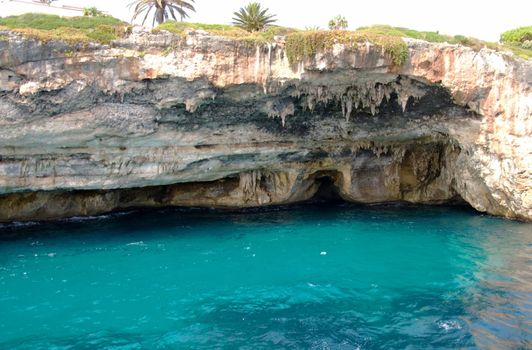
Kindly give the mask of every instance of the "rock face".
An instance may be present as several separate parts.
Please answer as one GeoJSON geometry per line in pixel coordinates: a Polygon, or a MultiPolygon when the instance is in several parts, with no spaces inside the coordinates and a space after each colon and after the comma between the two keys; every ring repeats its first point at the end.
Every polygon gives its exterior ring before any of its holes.
{"type": "Polygon", "coordinates": [[[441,203],[464,200],[477,210],[511,218],[532,220],[532,63],[484,48],[478,52],[466,47],[409,40],[409,59],[399,68],[377,47],[363,43],[353,50],[336,44],[331,51],[319,53],[295,65],[289,64],[282,39],[268,45],[258,46],[192,32],[185,38],[164,32],[157,34],[138,32],[110,46],[94,46],[77,50],[59,42],[42,43],[3,31],[8,40],[0,41],[0,221],[62,218],[77,215],[91,215],[119,209],[148,206],[246,207],[292,203],[307,200],[316,195],[337,195],[348,201],[367,203],[402,201],[417,203],[441,203]]]}

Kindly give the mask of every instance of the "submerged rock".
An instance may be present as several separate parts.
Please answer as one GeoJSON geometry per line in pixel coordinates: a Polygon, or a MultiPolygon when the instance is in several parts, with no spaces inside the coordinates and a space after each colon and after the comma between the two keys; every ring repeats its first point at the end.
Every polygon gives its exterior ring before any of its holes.
{"type": "Polygon", "coordinates": [[[0,43],[0,221],[59,218],[76,215],[91,215],[130,207],[171,206],[247,207],[291,203],[311,199],[327,181],[328,190],[348,201],[368,203],[403,201],[418,203],[441,203],[463,199],[479,211],[512,218],[532,220],[532,62],[487,49],[477,51],[463,46],[408,40],[409,58],[400,68],[379,48],[369,44],[317,53],[291,66],[281,37],[276,43],[255,46],[225,38],[191,34],[184,38],[165,32],[157,34],[138,32],[110,46],[95,46],[74,52],[63,43],[34,41],[9,32],[1,32],[9,38],[0,43]]]}

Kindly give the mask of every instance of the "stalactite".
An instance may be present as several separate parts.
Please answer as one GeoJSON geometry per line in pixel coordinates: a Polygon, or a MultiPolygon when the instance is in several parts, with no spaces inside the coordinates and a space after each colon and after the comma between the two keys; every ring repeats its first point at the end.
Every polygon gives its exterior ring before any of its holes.
{"type": "Polygon", "coordinates": [[[240,174],[240,187],[243,193],[246,198],[251,198],[255,196],[257,192],[258,188],[258,183],[259,185],[262,174],[257,170],[253,170],[253,171],[240,174]]]}
{"type": "Polygon", "coordinates": [[[410,95],[406,94],[401,94],[399,95],[398,95],[400,103],[402,110],[403,114],[406,110],[406,107],[409,99],[410,97],[410,95]]]}
{"type": "Polygon", "coordinates": [[[295,105],[291,102],[280,103],[276,104],[272,101],[268,101],[262,110],[271,118],[281,118],[282,126],[284,127],[286,123],[286,117],[291,116],[289,115],[294,115],[295,111],[295,105]]]}
{"type": "Polygon", "coordinates": [[[291,96],[301,99],[301,107],[305,110],[313,111],[317,104],[327,104],[333,102],[340,106],[345,120],[349,121],[353,113],[358,111],[367,110],[374,116],[379,113],[379,106],[384,102],[391,102],[393,93],[397,96],[399,105],[405,113],[409,98],[419,98],[423,96],[425,92],[418,88],[407,79],[404,79],[400,82],[391,81],[393,82],[382,83],[366,82],[347,86],[343,85],[316,86],[308,85],[297,86],[291,96]]]}
{"type": "Polygon", "coordinates": [[[284,198],[292,191],[293,182],[290,178],[289,173],[281,171],[271,171],[263,169],[257,169],[251,171],[240,173],[239,188],[246,202],[252,202],[256,201],[260,204],[265,204],[271,202],[273,198],[284,198]]]}
{"type": "Polygon", "coordinates": [[[346,102],[346,114],[345,112],[346,121],[349,121],[349,119],[351,115],[353,107],[353,101],[352,99],[348,99],[346,102]]]}

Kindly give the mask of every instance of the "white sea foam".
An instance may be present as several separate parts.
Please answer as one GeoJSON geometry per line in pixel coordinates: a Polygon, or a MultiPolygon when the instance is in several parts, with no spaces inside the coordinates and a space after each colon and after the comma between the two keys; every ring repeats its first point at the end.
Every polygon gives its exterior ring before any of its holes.
{"type": "Polygon", "coordinates": [[[3,228],[12,228],[25,227],[37,225],[39,224],[39,222],[33,221],[19,222],[15,221],[15,222],[0,224],[0,229],[3,228]]]}
{"type": "Polygon", "coordinates": [[[70,222],[81,222],[95,220],[104,220],[121,216],[127,215],[133,212],[134,211],[125,211],[123,212],[116,212],[108,214],[97,215],[91,216],[76,216],[68,218],[59,221],[70,222]]]}
{"type": "Polygon", "coordinates": [[[446,331],[461,329],[459,322],[452,320],[448,320],[450,321],[439,321],[438,323],[438,327],[446,331]]]}

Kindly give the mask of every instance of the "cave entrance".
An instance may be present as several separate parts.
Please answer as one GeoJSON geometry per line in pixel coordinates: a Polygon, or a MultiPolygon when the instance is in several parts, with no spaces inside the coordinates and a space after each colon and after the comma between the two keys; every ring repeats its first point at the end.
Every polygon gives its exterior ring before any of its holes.
{"type": "Polygon", "coordinates": [[[337,171],[320,171],[312,175],[312,180],[317,188],[316,192],[311,199],[312,202],[323,203],[340,203],[346,201],[339,195],[339,184],[343,175],[337,171]]]}

